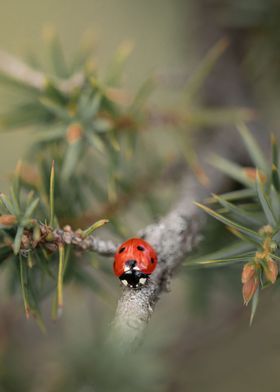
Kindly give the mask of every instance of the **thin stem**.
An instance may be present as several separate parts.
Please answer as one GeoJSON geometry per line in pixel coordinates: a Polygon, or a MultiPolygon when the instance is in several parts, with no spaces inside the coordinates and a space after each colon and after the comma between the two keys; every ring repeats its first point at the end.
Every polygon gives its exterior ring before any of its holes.
{"type": "Polygon", "coordinates": [[[54,224],[54,178],[55,174],[54,167],[54,161],[52,161],[51,173],[50,178],[50,192],[49,196],[50,212],[50,221],[49,223],[52,228],[54,224]]]}
{"type": "Polygon", "coordinates": [[[22,295],[24,304],[25,314],[27,319],[31,318],[30,317],[30,308],[28,300],[28,296],[26,288],[27,283],[26,280],[26,272],[24,264],[24,261],[21,255],[19,256],[20,272],[20,278],[22,295]]]}
{"type": "Polygon", "coordinates": [[[63,285],[64,265],[64,246],[65,245],[61,244],[59,246],[59,265],[58,272],[57,291],[57,302],[58,308],[62,308],[63,306],[63,285]]]}

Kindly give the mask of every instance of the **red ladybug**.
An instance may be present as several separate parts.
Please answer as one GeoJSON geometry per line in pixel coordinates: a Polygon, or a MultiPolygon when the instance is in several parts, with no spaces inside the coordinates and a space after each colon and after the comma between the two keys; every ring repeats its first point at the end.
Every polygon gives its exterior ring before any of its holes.
{"type": "Polygon", "coordinates": [[[133,288],[138,288],[146,284],[148,277],[154,270],[157,264],[157,254],[150,244],[139,238],[132,238],[123,243],[118,249],[115,255],[114,268],[115,275],[120,279],[123,285],[133,288]]]}

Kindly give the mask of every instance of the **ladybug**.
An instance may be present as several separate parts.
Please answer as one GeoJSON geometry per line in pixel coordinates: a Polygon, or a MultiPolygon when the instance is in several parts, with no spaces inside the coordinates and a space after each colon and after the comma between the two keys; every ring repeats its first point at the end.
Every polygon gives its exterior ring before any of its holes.
{"type": "Polygon", "coordinates": [[[115,275],[119,278],[122,284],[135,289],[145,285],[150,275],[156,267],[157,263],[157,254],[150,244],[142,239],[138,238],[131,238],[120,245],[115,255],[114,264],[113,266],[115,275]]]}

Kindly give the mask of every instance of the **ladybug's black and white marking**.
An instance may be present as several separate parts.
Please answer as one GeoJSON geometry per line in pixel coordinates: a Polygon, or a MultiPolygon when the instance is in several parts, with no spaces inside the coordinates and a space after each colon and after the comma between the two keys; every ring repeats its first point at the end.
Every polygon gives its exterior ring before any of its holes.
{"type": "Polygon", "coordinates": [[[114,271],[123,285],[134,289],[138,289],[144,286],[147,282],[151,273],[154,271],[157,263],[157,256],[155,250],[145,240],[134,238],[123,243],[118,249],[115,255],[114,267],[114,271]]]}
{"type": "Polygon", "coordinates": [[[124,271],[125,271],[119,278],[122,284],[131,288],[138,288],[146,284],[148,277],[148,275],[140,271],[136,260],[129,260],[125,263],[125,267],[124,271]]]}

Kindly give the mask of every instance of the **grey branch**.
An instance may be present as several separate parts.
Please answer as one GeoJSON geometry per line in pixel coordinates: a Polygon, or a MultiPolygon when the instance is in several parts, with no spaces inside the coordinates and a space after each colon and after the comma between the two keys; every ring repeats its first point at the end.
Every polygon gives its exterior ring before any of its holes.
{"type": "Polygon", "coordinates": [[[57,252],[59,244],[71,245],[76,250],[80,252],[92,251],[105,256],[113,256],[118,246],[112,241],[99,239],[94,234],[84,238],[81,230],[73,231],[70,226],[66,226],[62,229],[54,229],[44,224],[40,224],[40,238],[35,240],[31,230],[26,229],[22,237],[20,252],[23,256],[27,256],[30,251],[40,246],[44,247],[52,252],[57,252]]]}
{"type": "Polygon", "coordinates": [[[70,229],[71,230],[64,230],[56,229],[53,233],[54,237],[57,242],[62,242],[66,244],[72,245],[78,249],[84,251],[92,251],[105,256],[112,256],[116,252],[117,246],[113,241],[106,241],[96,237],[92,235],[84,239],[76,232],[74,232],[70,229]]]}
{"type": "MultiPolygon", "coordinates": [[[[119,342],[121,347],[125,350],[129,347],[129,349],[133,349],[139,342],[153,312],[155,306],[160,297],[161,293],[168,290],[171,277],[186,255],[193,251],[194,247],[198,244],[201,239],[201,231],[206,221],[206,217],[204,213],[194,205],[194,201],[203,199],[205,195],[209,195],[209,190],[204,188],[198,184],[195,178],[189,173],[185,180],[181,199],[174,209],[158,222],[147,227],[139,234],[144,238],[156,249],[158,256],[159,263],[147,286],[139,290],[132,290],[128,288],[124,288],[118,304],[112,327],[112,338],[119,342]]],[[[214,188],[218,193],[225,181],[222,175],[217,173],[213,182],[214,188]]]]}
{"type": "Polygon", "coordinates": [[[148,284],[140,290],[133,290],[125,287],[117,305],[116,315],[113,324],[112,337],[120,343],[120,347],[124,348],[128,347],[132,348],[136,346],[141,338],[144,330],[151,316],[156,303],[162,292],[168,289],[170,279],[174,271],[187,253],[191,252],[200,239],[200,232],[205,216],[194,206],[193,202],[196,198],[196,187],[191,179],[188,183],[188,189],[175,209],[157,223],[149,226],[140,234],[150,243],[154,246],[158,255],[159,263],[148,284]]]}

